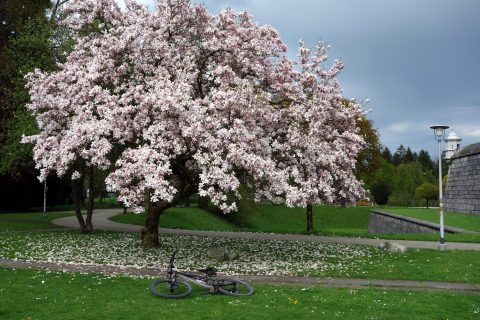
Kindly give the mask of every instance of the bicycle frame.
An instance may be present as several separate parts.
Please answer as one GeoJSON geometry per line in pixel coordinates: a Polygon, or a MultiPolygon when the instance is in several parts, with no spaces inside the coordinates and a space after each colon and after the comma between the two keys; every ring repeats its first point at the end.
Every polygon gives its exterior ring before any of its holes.
{"type": "Polygon", "coordinates": [[[175,259],[176,252],[174,252],[171,258],[170,263],[167,269],[168,279],[176,281],[177,278],[180,278],[184,280],[210,290],[216,290],[216,278],[214,275],[213,277],[209,275],[208,271],[201,275],[199,275],[188,273],[184,273],[179,271],[175,269],[173,263],[175,259]]]}
{"type": "Polygon", "coordinates": [[[215,280],[210,277],[206,276],[199,276],[191,274],[184,273],[174,270],[172,277],[179,278],[202,287],[210,290],[214,290],[216,288],[213,284],[215,280]],[[208,281],[212,281],[212,284],[208,284],[208,281]]]}
{"type": "Polygon", "coordinates": [[[254,289],[251,285],[244,281],[239,279],[229,279],[222,277],[217,277],[215,269],[209,267],[205,269],[201,269],[197,270],[202,274],[187,273],[176,270],[174,264],[176,252],[174,252],[170,260],[167,270],[167,277],[163,278],[161,277],[152,282],[150,289],[154,295],[166,298],[182,298],[188,295],[192,292],[192,288],[189,282],[207,289],[211,293],[220,293],[233,296],[242,296],[254,294],[254,289]]]}

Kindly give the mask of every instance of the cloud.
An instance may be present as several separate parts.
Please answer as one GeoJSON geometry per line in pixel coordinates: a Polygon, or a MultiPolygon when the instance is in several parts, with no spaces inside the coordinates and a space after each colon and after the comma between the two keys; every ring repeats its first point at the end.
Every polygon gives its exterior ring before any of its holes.
{"type": "Polygon", "coordinates": [[[412,130],[413,126],[412,123],[406,122],[395,122],[397,123],[392,123],[386,128],[385,129],[386,131],[397,134],[402,134],[412,130]]]}
{"type": "Polygon", "coordinates": [[[480,138],[480,126],[475,126],[477,127],[471,126],[465,126],[467,127],[462,127],[462,129],[460,131],[460,137],[480,138]]]}

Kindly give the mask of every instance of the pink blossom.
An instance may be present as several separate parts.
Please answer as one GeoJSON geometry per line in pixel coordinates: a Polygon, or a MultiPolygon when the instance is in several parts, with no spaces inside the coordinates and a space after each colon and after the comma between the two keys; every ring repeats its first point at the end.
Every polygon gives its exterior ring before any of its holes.
{"type": "Polygon", "coordinates": [[[37,70],[27,76],[31,99],[28,107],[34,115],[40,128],[40,134],[24,138],[25,142],[34,143],[34,157],[42,177],[54,170],[59,175],[67,174],[77,160],[102,169],[115,166],[106,181],[109,189],[119,193],[119,199],[129,206],[141,205],[147,192],[153,201],[170,201],[179,190],[179,181],[188,176],[198,187],[199,194],[208,197],[225,212],[237,210],[229,195],[237,196],[240,183],[255,186],[256,198],[302,206],[311,203],[350,202],[363,195],[362,185],[353,175],[356,154],[362,149],[363,142],[355,126],[355,119],[362,115],[361,107],[354,103],[344,106],[342,92],[336,78],[344,65],[336,59],[328,69],[323,64],[327,59],[328,46],[320,44],[313,51],[300,44],[297,63],[286,58],[286,47],[273,27],[257,25],[246,12],[237,13],[227,8],[216,16],[211,14],[201,5],[192,5],[186,0],[159,1],[155,13],[132,1],[126,1],[126,10],[122,11],[114,0],[72,0],[66,10],[67,16],[61,23],[72,31],[76,43],[73,51],[58,71],[47,74],[37,70]],[[91,33],[80,32],[90,27],[91,33]]]}

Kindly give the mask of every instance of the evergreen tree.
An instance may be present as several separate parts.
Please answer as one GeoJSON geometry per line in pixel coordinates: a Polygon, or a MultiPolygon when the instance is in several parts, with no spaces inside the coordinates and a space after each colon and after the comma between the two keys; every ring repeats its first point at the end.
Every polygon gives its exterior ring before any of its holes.
{"type": "Polygon", "coordinates": [[[403,161],[403,163],[407,163],[414,162],[416,159],[414,154],[410,148],[411,147],[407,147],[407,149],[404,156],[403,161]]]}
{"type": "Polygon", "coordinates": [[[421,165],[424,172],[431,172],[433,169],[435,165],[428,152],[428,151],[422,149],[422,150],[419,151],[418,157],[418,161],[421,165]]]}
{"type": "Polygon", "coordinates": [[[391,152],[388,147],[385,147],[382,152],[382,155],[383,159],[389,163],[392,163],[392,156],[391,152]]]}
{"type": "Polygon", "coordinates": [[[400,164],[405,163],[405,156],[407,151],[403,145],[401,144],[397,149],[392,159],[392,163],[396,166],[400,164]]]}

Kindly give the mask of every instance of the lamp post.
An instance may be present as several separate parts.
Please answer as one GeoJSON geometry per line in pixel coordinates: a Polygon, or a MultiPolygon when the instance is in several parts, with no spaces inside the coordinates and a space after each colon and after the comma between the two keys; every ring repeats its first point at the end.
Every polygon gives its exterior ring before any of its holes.
{"type": "Polygon", "coordinates": [[[429,128],[434,129],[434,134],[435,138],[438,142],[439,170],[439,197],[440,219],[440,237],[439,250],[446,250],[444,235],[444,214],[443,199],[442,176],[442,155],[441,144],[444,139],[445,135],[445,130],[450,127],[443,125],[434,125],[429,128]]]}

